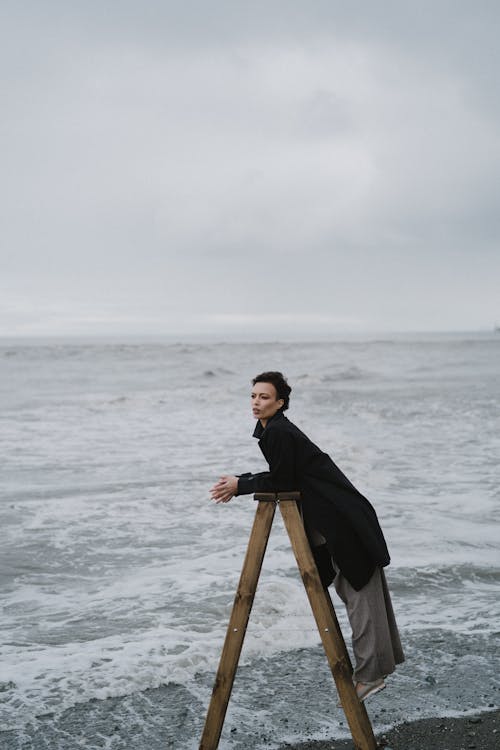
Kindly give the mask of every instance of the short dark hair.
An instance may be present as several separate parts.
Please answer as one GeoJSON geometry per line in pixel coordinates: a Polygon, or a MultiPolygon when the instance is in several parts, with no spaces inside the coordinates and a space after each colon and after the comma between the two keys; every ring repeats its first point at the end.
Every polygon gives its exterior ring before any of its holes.
{"type": "Polygon", "coordinates": [[[281,412],[287,410],[289,406],[290,394],[292,390],[283,374],[277,371],[268,371],[260,374],[253,378],[252,383],[254,385],[259,382],[271,383],[276,389],[278,399],[283,399],[284,403],[281,408],[281,412]]]}

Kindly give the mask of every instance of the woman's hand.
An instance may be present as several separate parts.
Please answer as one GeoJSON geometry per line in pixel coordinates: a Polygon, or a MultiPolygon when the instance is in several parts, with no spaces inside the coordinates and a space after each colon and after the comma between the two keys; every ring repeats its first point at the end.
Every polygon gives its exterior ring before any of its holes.
{"type": "Polygon", "coordinates": [[[217,483],[210,489],[211,497],[216,503],[225,503],[231,500],[236,493],[238,488],[238,478],[235,476],[226,475],[221,477],[217,483]]]}

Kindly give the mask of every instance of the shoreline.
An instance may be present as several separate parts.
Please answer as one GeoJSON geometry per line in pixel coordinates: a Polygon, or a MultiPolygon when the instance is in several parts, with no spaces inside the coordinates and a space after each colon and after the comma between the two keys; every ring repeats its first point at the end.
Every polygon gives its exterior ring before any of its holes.
{"type": "MultiPolygon", "coordinates": [[[[500,746],[500,666],[495,638],[488,634],[471,636],[433,630],[412,634],[406,640],[407,662],[391,676],[391,687],[368,700],[367,708],[379,747],[388,750],[498,750],[500,746]]],[[[311,647],[253,659],[239,667],[221,738],[220,750],[354,750],[345,716],[337,706],[335,686],[320,644],[311,647]]],[[[39,713],[22,718],[18,710],[19,726],[0,730],[0,747],[4,750],[45,750],[49,747],[64,750],[109,748],[115,750],[196,750],[213,685],[213,672],[203,671],[188,685],[170,682],[157,687],[113,697],[91,698],[66,707],[46,705],[39,713]]],[[[8,709],[9,691],[1,692],[2,704],[8,709]]]]}
{"type": "MultiPolygon", "coordinates": [[[[496,750],[500,747],[500,708],[496,708],[470,715],[457,717],[436,717],[403,722],[384,732],[376,732],[375,734],[379,748],[389,750],[496,750]]],[[[355,750],[352,740],[332,738],[328,740],[314,740],[297,743],[283,743],[278,750],[355,750]]]]}

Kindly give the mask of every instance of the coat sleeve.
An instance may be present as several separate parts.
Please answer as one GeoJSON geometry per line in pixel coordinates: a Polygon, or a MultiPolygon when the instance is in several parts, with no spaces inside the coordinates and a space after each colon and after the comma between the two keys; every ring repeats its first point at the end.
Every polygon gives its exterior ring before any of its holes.
{"type": "Polygon", "coordinates": [[[290,433],[274,429],[263,435],[262,440],[262,449],[267,458],[269,465],[269,471],[256,474],[244,474],[239,477],[237,495],[248,494],[259,492],[272,492],[295,491],[299,489],[296,477],[295,447],[293,438],[290,433]]]}

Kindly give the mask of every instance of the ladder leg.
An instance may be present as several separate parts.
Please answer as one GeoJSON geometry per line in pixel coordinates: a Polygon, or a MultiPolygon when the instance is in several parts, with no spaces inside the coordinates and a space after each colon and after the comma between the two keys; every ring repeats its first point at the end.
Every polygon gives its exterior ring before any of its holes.
{"type": "MultiPolygon", "coordinates": [[[[332,600],[329,592],[327,588],[323,588],[325,596],[332,615],[332,618],[336,627],[336,639],[340,646],[343,648],[345,660],[349,667],[349,672],[352,677],[353,670],[350,658],[336,615],[332,600]]],[[[361,720],[371,725],[367,712],[365,702],[359,703],[360,709],[359,708],[360,714],[364,715],[365,719],[361,720]]]]}
{"type": "Polygon", "coordinates": [[[356,750],[376,750],[377,745],[365,706],[358,700],[352,680],[352,669],[347,651],[329,594],[322,585],[305,531],[296,500],[280,500],[280,508],[317,625],[338,692],[350,729],[356,750]]]}
{"type": "Polygon", "coordinates": [[[220,737],[248,622],[276,508],[275,502],[259,501],[237,590],[224,644],[200,743],[199,750],[216,750],[220,737]]]}

